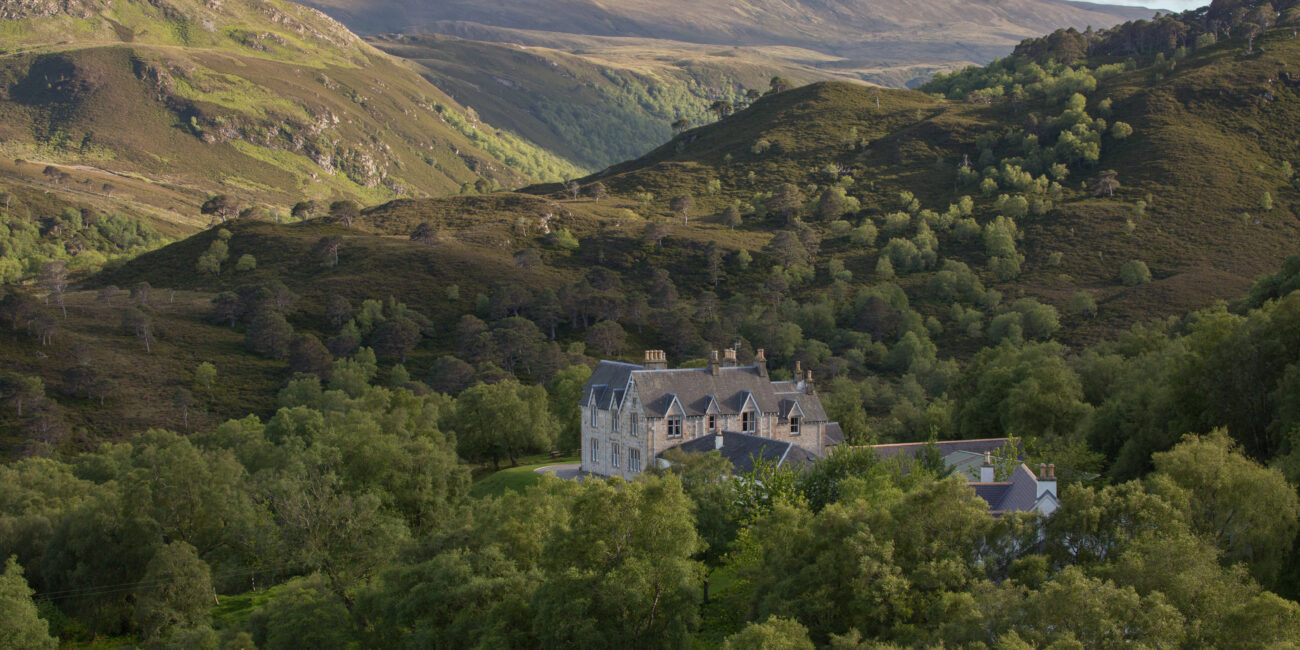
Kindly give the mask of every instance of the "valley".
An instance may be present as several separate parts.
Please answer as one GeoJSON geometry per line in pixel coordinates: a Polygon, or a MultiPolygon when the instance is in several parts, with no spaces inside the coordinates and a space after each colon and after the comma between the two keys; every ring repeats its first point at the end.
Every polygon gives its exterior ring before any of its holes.
{"type": "Polygon", "coordinates": [[[1300,4],[1233,0],[1177,14],[1053,2],[624,2],[413,3],[320,0],[321,12],[281,0],[27,0],[0,8],[0,552],[0,615],[18,647],[297,648],[813,648],[1284,647],[1300,634],[1300,139],[1300,4]],[[562,478],[533,470],[564,463],[562,478]]]}

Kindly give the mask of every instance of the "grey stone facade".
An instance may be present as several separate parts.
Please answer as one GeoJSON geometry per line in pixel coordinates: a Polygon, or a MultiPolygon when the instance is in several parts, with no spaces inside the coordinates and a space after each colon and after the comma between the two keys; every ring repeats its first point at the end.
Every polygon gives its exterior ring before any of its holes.
{"type": "Polygon", "coordinates": [[[582,418],[582,470],[597,475],[631,478],[647,470],[659,452],[702,437],[724,432],[738,432],[791,443],[819,457],[837,442],[838,428],[828,422],[809,373],[795,381],[772,381],[768,376],[766,361],[760,349],[754,365],[738,366],[732,350],[720,359],[716,351],[705,368],[668,369],[663,351],[649,350],[643,365],[602,360],[585,386],[580,403],[582,418]]]}

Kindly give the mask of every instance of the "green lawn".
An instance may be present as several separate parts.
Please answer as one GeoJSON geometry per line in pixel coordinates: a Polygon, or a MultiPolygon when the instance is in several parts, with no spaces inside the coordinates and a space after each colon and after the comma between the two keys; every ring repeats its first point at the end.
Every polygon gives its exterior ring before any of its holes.
{"type": "Polygon", "coordinates": [[[494,472],[489,471],[475,476],[475,481],[470,490],[470,496],[476,498],[488,496],[500,496],[508,490],[520,491],[540,481],[540,475],[535,472],[537,468],[549,465],[580,462],[580,456],[570,456],[551,459],[547,455],[520,459],[524,464],[494,472]]]}
{"type": "Polygon", "coordinates": [[[235,595],[223,595],[219,597],[219,604],[211,610],[213,625],[217,629],[234,628],[245,628],[248,622],[249,615],[255,610],[266,604],[279,589],[281,585],[277,585],[270,588],[257,591],[251,591],[235,595]]]}

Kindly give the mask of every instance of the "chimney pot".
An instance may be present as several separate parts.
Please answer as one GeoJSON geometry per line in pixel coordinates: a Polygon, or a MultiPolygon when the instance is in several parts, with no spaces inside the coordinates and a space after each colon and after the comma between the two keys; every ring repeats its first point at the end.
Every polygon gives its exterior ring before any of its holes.
{"type": "Polygon", "coordinates": [[[984,462],[980,469],[980,481],[986,483],[995,481],[995,472],[992,460],[991,452],[986,451],[985,454],[984,462]]]}
{"type": "Polygon", "coordinates": [[[645,360],[644,365],[647,369],[658,370],[666,369],[666,354],[661,350],[645,350],[645,360]]]}
{"type": "Polygon", "coordinates": [[[1058,494],[1055,473],[1055,464],[1040,464],[1040,473],[1036,491],[1037,493],[1036,498],[1041,498],[1046,494],[1051,494],[1054,496],[1058,494]]]}
{"type": "Polygon", "coordinates": [[[766,361],[765,353],[765,349],[759,348],[756,352],[756,360],[761,361],[766,361]]]}

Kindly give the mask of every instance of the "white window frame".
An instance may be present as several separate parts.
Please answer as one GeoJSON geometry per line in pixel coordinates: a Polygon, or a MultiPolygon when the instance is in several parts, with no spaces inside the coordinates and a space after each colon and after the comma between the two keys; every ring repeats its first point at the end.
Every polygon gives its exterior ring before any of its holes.
{"type": "Polygon", "coordinates": [[[757,418],[757,413],[753,411],[745,411],[741,413],[741,429],[743,433],[752,434],[756,433],[758,429],[757,418]]]}
{"type": "Polygon", "coordinates": [[[611,467],[618,470],[620,463],[620,449],[618,443],[611,443],[611,467]]]}
{"type": "Polygon", "coordinates": [[[595,463],[599,463],[600,461],[599,439],[594,437],[590,439],[591,462],[595,463]]]}
{"type": "Polygon", "coordinates": [[[611,410],[611,428],[613,432],[618,432],[619,428],[619,415],[617,411],[611,410]]]}
{"type": "Polygon", "coordinates": [[[789,419],[790,425],[790,435],[800,435],[802,422],[800,417],[792,415],[789,419]]]}
{"type": "Polygon", "coordinates": [[[640,449],[633,448],[629,448],[628,470],[633,473],[641,473],[641,460],[640,456],[641,454],[640,449]]]}
{"type": "Polygon", "coordinates": [[[630,436],[636,438],[639,434],[639,425],[637,416],[634,412],[630,416],[630,425],[629,430],[630,436]]]}
{"type": "Polygon", "coordinates": [[[706,416],[706,425],[707,433],[713,433],[717,431],[717,416],[714,414],[710,414],[706,416]]]}
{"type": "Polygon", "coordinates": [[[594,395],[593,397],[593,402],[591,406],[590,419],[590,425],[593,427],[597,426],[597,408],[595,404],[594,395]]]}
{"type": "Polygon", "coordinates": [[[669,416],[665,419],[667,428],[667,438],[683,438],[683,418],[680,416],[669,416]],[[676,433],[673,432],[675,428],[676,433]]]}

